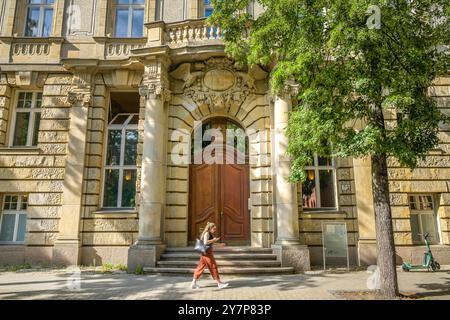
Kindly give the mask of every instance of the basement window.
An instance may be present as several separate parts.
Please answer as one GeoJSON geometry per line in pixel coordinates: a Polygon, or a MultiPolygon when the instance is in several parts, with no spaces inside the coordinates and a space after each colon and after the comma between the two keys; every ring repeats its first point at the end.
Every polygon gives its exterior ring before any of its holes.
{"type": "Polygon", "coordinates": [[[26,195],[4,195],[2,204],[2,212],[0,220],[0,243],[21,243],[25,241],[26,225],[27,216],[28,198],[26,195]]]}

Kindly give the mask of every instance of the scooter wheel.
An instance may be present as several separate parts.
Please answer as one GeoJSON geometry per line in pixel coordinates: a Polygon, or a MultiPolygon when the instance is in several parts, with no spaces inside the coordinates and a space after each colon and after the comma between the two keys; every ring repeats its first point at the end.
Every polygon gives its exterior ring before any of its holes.
{"type": "Polygon", "coordinates": [[[437,271],[441,270],[440,269],[440,264],[437,262],[435,262],[435,266],[437,271]]]}
{"type": "Polygon", "coordinates": [[[431,264],[431,270],[434,272],[438,270],[439,270],[440,266],[438,263],[433,261],[431,264]],[[439,265],[439,269],[438,267],[439,265]]]}

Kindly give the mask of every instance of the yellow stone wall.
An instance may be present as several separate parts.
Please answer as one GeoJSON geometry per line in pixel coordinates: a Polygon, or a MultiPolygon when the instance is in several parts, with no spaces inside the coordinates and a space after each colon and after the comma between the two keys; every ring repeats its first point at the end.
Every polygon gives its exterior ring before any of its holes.
{"type": "MultiPolygon", "coordinates": [[[[447,124],[441,124],[439,136],[440,140],[439,146],[428,154],[424,159],[419,161],[417,168],[411,171],[407,168],[403,168],[393,159],[389,159],[389,180],[393,221],[395,236],[395,243],[398,245],[412,245],[411,229],[410,224],[410,211],[408,201],[408,194],[433,194],[438,217],[438,222],[441,232],[441,243],[446,245],[450,244],[449,232],[450,206],[450,126],[447,124]]],[[[437,79],[434,86],[429,90],[430,94],[435,98],[441,111],[445,114],[450,115],[450,77],[437,79]]],[[[395,115],[391,114],[388,118],[387,123],[395,122],[395,115]]]]}
{"type": "Polygon", "coordinates": [[[223,116],[231,118],[241,124],[244,129],[251,128],[257,130],[266,130],[267,134],[256,140],[251,140],[249,148],[249,156],[257,160],[250,167],[250,196],[251,200],[250,217],[251,242],[252,246],[269,247],[273,240],[272,201],[270,147],[270,113],[267,98],[263,95],[254,95],[245,100],[241,106],[234,106],[225,113],[218,113],[213,111],[206,105],[197,106],[191,99],[182,95],[175,95],[170,103],[168,119],[169,123],[168,141],[167,180],[165,227],[165,240],[169,246],[186,246],[188,233],[189,165],[176,165],[171,162],[170,152],[177,141],[171,141],[170,138],[173,130],[180,128],[192,133],[194,122],[217,116],[223,116]]]}
{"type": "Polygon", "coordinates": [[[314,211],[303,208],[302,203],[301,185],[297,187],[298,193],[299,216],[300,238],[302,243],[306,244],[310,250],[311,263],[321,265],[323,261],[322,224],[325,222],[345,222],[347,230],[347,239],[349,247],[349,255],[350,263],[356,263],[356,253],[358,241],[358,225],[355,192],[354,176],[352,159],[348,158],[336,159],[335,166],[335,177],[338,207],[334,210],[324,210],[314,211]]]}

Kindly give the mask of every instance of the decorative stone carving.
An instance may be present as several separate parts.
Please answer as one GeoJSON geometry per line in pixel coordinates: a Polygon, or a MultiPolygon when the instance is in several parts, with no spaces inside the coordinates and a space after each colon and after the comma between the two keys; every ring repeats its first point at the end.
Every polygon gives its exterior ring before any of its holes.
{"type": "Polygon", "coordinates": [[[68,101],[70,104],[74,104],[78,102],[79,102],[83,105],[81,106],[87,107],[90,105],[91,99],[91,95],[90,93],[76,92],[70,91],[68,94],[68,101]]]}
{"type": "Polygon", "coordinates": [[[48,56],[50,53],[50,44],[48,43],[15,43],[13,49],[13,55],[18,56],[22,55],[23,56],[48,56]]]}
{"type": "Polygon", "coordinates": [[[196,64],[194,69],[199,70],[191,72],[191,64],[187,63],[181,65],[170,74],[173,78],[184,81],[183,88],[184,94],[194,100],[196,104],[200,105],[205,104],[209,105],[213,112],[219,112],[228,108],[234,105],[241,105],[246,98],[255,92],[255,79],[247,73],[242,71],[234,65],[233,61],[227,58],[211,58],[203,64],[196,64]]]}
{"type": "Polygon", "coordinates": [[[9,72],[2,74],[0,80],[0,84],[5,85],[16,86],[20,86],[35,87],[42,88],[44,85],[48,76],[48,72],[26,71],[18,71],[14,72],[9,72]]]}
{"type": "Polygon", "coordinates": [[[299,85],[293,80],[287,80],[284,85],[284,91],[283,93],[290,96],[292,98],[296,97],[298,95],[299,91],[299,85]]]}
{"type": "Polygon", "coordinates": [[[72,84],[70,88],[67,93],[67,99],[68,103],[73,104],[80,103],[83,107],[87,107],[90,105],[93,94],[93,85],[91,84],[92,78],[92,73],[88,72],[78,72],[74,74],[72,80],[72,84]]]}
{"type": "Polygon", "coordinates": [[[139,88],[139,93],[140,95],[145,97],[148,99],[160,98],[164,101],[169,101],[171,98],[171,91],[167,89],[166,85],[162,83],[152,83],[145,85],[141,85],[139,88]]]}
{"type": "Polygon", "coordinates": [[[142,84],[139,88],[139,94],[149,99],[154,99],[156,98],[161,99],[164,101],[169,101],[171,98],[171,92],[169,89],[167,73],[167,67],[168,61],[163,58],[159,58],[155,60],[147,62],[145,66],[145,70],[143,79],[142,84]]]}

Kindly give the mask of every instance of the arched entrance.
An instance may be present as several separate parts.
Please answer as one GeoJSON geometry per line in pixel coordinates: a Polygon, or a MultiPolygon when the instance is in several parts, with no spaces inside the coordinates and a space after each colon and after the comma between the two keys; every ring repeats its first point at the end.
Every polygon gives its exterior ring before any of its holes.
{"type": "Polygon", "coordinates": [[[250,224],[248,203],[249,195],[249,179],[248,140],[241,126],[229,118],[211,118],[204,122],[194,130],[192,141],[192,151],[191,164],[189,170],[189,241],[195,240],[208,221],[217,224],[220,233],[221,241],[229,245],[250,245],[250,224]]]}

